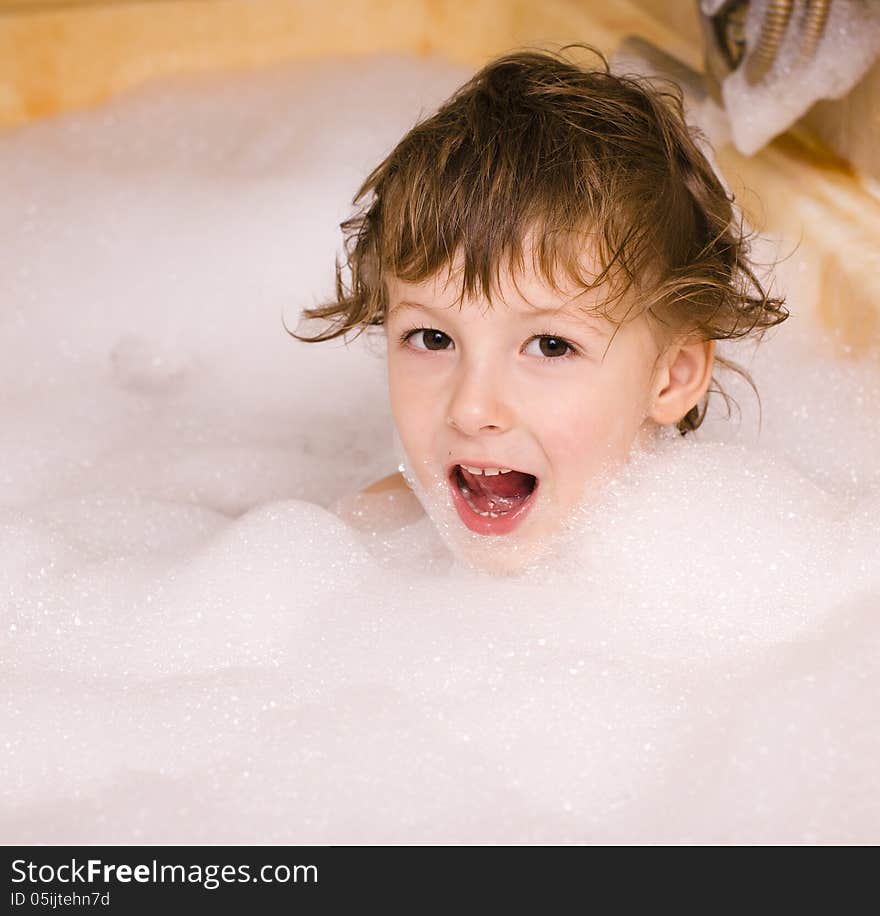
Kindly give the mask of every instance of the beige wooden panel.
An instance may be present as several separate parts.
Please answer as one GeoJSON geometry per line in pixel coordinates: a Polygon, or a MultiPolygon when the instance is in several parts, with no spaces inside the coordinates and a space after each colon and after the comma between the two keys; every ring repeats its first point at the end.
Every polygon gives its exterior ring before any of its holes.
{"type": "Polygon", "coordinates": [[[475,68],[495,54],[523,44],[546,46],[578,41],[592,43],[609,53],[628,32],[637,32],[694,66],[699,62],[699,49],[660,22],[646,17],[628,0],[379,0],[145,0],[141,2],[117,0],[0,0],[0,123],[15,124],[70,108],[90,105],[154,76],[178,72],[251,68],[286,60],[328,55],[400,51],[441,54],[475,68]]]}
{"type": "Polygon", "coordinates": [[[802,120],[800,126],[813,136],[821,140],[837,153],[846,158],[858,171],[880,182],[880,61],[878,61],[865,76],[846,96],[839,100],[826,100],[816,103],[802,120]]]}
{"type": "Polygon", "coordinates": [[[787,134],[753,157],[745,157],[729,145],[719,152],[719,163],[751,222],[783,237],[788,250],[797,245],[795,257],[810,276],[806,287],[816,291],[816,313],[822,324],[838,334],[839,355],[859,357],[868,351],[880,351],[880,201],[867,192],[846,162],[815,147],[787,134]]]}

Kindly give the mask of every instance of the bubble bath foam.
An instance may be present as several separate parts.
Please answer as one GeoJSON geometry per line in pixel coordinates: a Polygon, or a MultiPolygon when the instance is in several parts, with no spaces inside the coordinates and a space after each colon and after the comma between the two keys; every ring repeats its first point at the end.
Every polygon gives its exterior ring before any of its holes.
{"type": "Polygon", "coordinates": [[[0,137],[2,381],[0,506],[3,686],[0,820],[6,842],[35,843],[737,843],[868,843],[879,839],[877,546],[880,373],[875,359],[841,363],[810,321],[810,274],[793,257],[780,274],[795,316],[759,349],[721,348],[752,371],[762,397],[760,436],[755,398],[732,377],[723,381],[742,409],[729,420],[716,407],[696,437],[668,439],[608,479],[598,503],[577,513],[577,525],[518,575],[498,577],[478,568],[511,542],[466,531],[450,502],[394,530],[356,530],[327,510],[335,500],[392,471],[399,463],[385,388],[381,332],[344,345],[302,345],[285,334],[304,307],[330,298],[341,221],[359,181],[415,119],[447,96],[467,74],[435,61],[379,58],[358,62],[328,61],[256,75],[180,79],[141,89],[93,111],[56,118],[0,137]]]}

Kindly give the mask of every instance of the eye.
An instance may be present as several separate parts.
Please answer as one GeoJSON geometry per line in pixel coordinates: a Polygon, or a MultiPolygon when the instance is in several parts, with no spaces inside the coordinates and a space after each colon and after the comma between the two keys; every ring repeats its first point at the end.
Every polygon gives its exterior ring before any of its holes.
{"type": "Polygon", "coordinates": [[[564,359],[579,355],[574,347],[563,338],[550,334],[533,337],[526,346],[526,351],[546,359],[564,359]],[[537,351],[530,349],[534,344],[538,344],[537,351]]]}
{"type": "Polygon", "coordinates": [[[447,349],[452,342],[451,338],[443,332],[436,329],[426,328],[414,328],[403,333],[400,338],[402,343],[408,342],[414,349],[421,350],[437,351],[447,349]]]}

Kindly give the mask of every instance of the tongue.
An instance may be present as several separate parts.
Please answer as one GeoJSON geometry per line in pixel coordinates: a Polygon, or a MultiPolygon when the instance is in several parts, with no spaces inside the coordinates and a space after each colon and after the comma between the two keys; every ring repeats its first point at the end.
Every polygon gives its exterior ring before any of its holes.
{"type": "Polygon", "coordinates": [[[492,511],[498,513],[508,512],[520,505],[531,493],[533,478],[529,475],[516,471],[491,476],[471,474],[460,466],[459,472],[469,491],[469,500],[480,511],[492,511]]]}

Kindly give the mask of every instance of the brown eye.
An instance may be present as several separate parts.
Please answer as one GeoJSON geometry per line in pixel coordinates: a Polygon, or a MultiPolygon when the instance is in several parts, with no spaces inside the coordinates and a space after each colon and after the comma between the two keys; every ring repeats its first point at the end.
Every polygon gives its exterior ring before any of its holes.
{"type": "Polygon", "coordinates": [[[564,339],[551,336],[542,336],[537,338],[540,354],[545,357],[550,358],[567,356],[572,348],[564,339]]]}
{"type": "Polygon", "coordinates": [[[445,350],[452,341],[450,337],[444,333],[434,329],[423,329],[413,330],[408,337],[411,344],[417,349],[425,349],[434,351],[445,350]]]}
{"type": "Polygon", "coordinates": [[[440,350],[445,349],[451,340],[447,335],[442,332],[435,330],[425,330],[423,333],[423,340],[427,348],[431,350],[440,350]]]}

